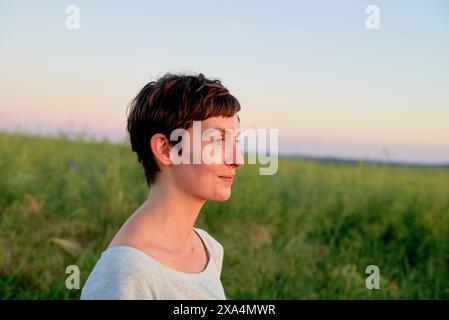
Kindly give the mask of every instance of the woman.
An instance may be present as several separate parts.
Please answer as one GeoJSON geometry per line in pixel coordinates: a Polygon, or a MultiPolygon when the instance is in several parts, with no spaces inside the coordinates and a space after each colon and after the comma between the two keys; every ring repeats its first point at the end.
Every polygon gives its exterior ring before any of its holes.
{"type": "Polygon", "coordinates": [[[235,143],[240,127],[237,113],[240,109],[240,104],[218,80],[209,80],[202,74],[195,76],[167,74],[161,78],[145,85],[132,102],[127,124],[132,149],[137,155],[138,162],[143,166],[150,191],[147,199],[128,219],[114,237],[95,265],[82,290],[81,299],[227,299],[220,280],[224,251],[222,245],[204,230],[193,227],[202,207],[207,200],[226,201],[231,196],[231,188],[236,169],[242,166],[243,160],[235,143]],[[200,149],[194,149],[194,125],[199,120],[202,134],[207,130],[222,133],[212,139],[213,143],[225,141],[226,146],[232,145],[232,152],[216,152],[225,150],[223,142],[210,155],[214,161],[193,162],[199,151],[203,155],[211,140],[200,140],[200,149]],[[185,129],[181,141],[170,139],[175,129],[185,129]],[[183,156],[181,163],[174,161],[174,155],[183,156]]]}

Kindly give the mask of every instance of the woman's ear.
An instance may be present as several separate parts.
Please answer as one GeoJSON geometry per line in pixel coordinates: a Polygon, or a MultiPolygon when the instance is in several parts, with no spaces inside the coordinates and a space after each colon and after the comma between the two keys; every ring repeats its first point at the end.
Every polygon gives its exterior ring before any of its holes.
{"type": "Polygon", "coordinates": [[[172,162],[170,157],[170,153],[171,145],[169,141],[165,135],[158,133],[154,135],[153,135],[150,140],[150,146],[154,157],[156,161],[162,165],[167,166],[171,164],[172,164],[172,162]]]}

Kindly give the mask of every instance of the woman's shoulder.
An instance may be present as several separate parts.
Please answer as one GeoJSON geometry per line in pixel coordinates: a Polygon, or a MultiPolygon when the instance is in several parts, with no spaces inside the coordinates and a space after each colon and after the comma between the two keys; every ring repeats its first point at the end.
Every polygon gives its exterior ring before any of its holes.
{"type": "Polygon", "coordinates": [[[207,243],[211,249],[218,273],[219,277],[221,275],[222,263],[223,263],[224,249],[223,245],[218,241],[211,235],[206,231],[204,229],[198,228],[195,227],[195,229],[202,237],[207,243]]]}
{"type": "Polygon", "coordinates": [[[213,248],[214,249],[221,251],[221,252],[225,250],[224,249],[221,243],[218,241],[211,235],[205,230],[200,228],[195,227],[195,230],[199,232],[203,237],[213,248]]]}
{"type": "Polygon", "coordinates": [[[115,246],[103,251],[101,255],[90,274],[81,292],[81,299],[157,299],[160,295],[160,278],[158,275],[159,270],[157,264],[153,264],[143,252],[128,246],[115,246]]]}

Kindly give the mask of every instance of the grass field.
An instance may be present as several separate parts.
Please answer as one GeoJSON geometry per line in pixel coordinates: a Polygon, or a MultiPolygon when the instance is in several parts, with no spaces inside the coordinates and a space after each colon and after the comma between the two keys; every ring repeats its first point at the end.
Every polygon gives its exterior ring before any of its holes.
{"type": "MultiPolygon", "coordinates": [[[[280,159],[278,173],[273,176],[259,176],[257,165],[247,165],[239,171],[230,201],[223,203],[207,203],[200,214],[196,225],[212,234],[225,248],[222,282],[228,299],[449,299],[449,169],[399,167],[389,165],[320,163],[310,160],[280,159]],[[379,266],[381,278],[379,291],[365,288],[365,267],[371,264],[379,266]]],[[[81,291],[65,289],[66,265],[78,265],[81,272],[81,288],[99,256],[123,222],[145,199],[147,191],[143,172],[127,145],[117,145],[106,142],[71,141],[63,137],[57,139],[21,136],[0,133],[0,299],[78,299],[81,291]]]]}

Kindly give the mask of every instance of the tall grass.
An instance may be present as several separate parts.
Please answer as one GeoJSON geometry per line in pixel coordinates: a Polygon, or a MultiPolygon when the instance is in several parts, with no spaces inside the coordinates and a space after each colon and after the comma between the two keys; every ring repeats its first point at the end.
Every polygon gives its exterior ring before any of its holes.
{"type": "MultiPolygon", "coordinates": [[[[228,299],[449,299],[449,170],[440,168],[417,168],[367,164],[360,161],[357,165],[322,163],[306,160],[280,159],[278,173],[273,176],[260,176],[256,165],[247,165],[239,171],[230,201],[223,203],[208,202],[200,214],[196,225],[209,231],[225,248],[222,282],[228,299]],[[379,291],[365,288],[365,267],[372,264],[379,266],[381,278],[379,291]]],[[[98,258],[122,223],[145,199],[147,192],[144,175],[127,145],[115,145],[106,141],[95,143],[79,139],[32,137],[0,133],[0,299],[79,299],[80,290],[69,290],[65,288],[66,265],[78,265],[81,272],[81,287],[98,258]]]]}

